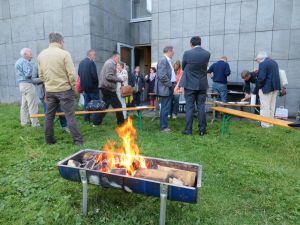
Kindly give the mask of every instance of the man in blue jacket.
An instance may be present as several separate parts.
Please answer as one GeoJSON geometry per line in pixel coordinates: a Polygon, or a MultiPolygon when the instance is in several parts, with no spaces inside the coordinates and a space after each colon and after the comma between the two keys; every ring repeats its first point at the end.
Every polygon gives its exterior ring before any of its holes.
{"type": "Polygon", "coordinates": [[[219,99],[223,102],[227,102],[227,96],[228,92],[227,85],[227,78],[231,73],[230,67],[228,63],[227,62],[227,58],[226,56],[222,56],[219,61],[211,65],[208,71],[209,74],[213,74],[212,77],[213,83],[213,87],[212,85],[213,92],[216,92],[220,94],[219,99]]]}
{"type": "Polygon", "coordinates": [[[206,94],[208,87],[207,72],[207,68],[210,57],[210,53],[201,47],[201,39],[199,36],[191,37],[190,44],[192,49],[184,52],[182,63],[182,67],[184,71],[179,86],[180,87],[184,88],[184,95],[186,102],[186,125],[183,134],[187,135],[191,135],[192,133],[193,114],[196,102],[198,113],[198,119],[199,135],[202,136],[206,134],[206,119],[205,108],[206,94]]]}
{"type": "MultiPolygon", "coordinates": [[[[101,99],[99,98],[98,77],[97,72],[96,65],[94,61],[96,60],[96,52],[93,50],[89,50],[87,53],[87,57],[80,62],[78,70],[78,74],[80,78],[80,84],[82,91],[83,89],[84,101],[84,108],[86,111],[86,107],[88,103],[92,100],[97,100],[101,99]]],[[[90,115],[88,114],[83,116],[85,121],[89,121],[90,119],[90,115]]],[[[97,115],[93,114],[93,121],[95,121],[95,116],[97,115]]]]}
{"type": "MultiPolygon", "coordinates": [[[[278,92],[281,88],[280,85],[279,68],[277,63],[273,60],[269,58],[266,52],[262,51],[258,53],[256,58],[256,62],[259,63],[259,71],[257,85],[259,89],[259,94],[261,105],[260,115],[273,118],[275,113],[276,99],[278,92]]],[[[273,126],[267,123],[262,122],[261,125],[264,128],[268,128],[273,126]]]]}
{"type": "MultiPolygon", "coordinates": [[[[33,83],[32,77],[33,67],[31,62],[32,58],[32,51],[28,48],[23,48],[20,53],[21,54],[21,58],[19,58],[15,64],[15,71],[19,85],[19,87],[22,97],[20,114],[21,126],[25,126],[29,124],[29,115],[35,114],[38,113],[38,104],[36,100],[35,99],[35,87],[33,83]]],[[[32,127],[41,127],[37,118],[30,118],[32,127]]]]}

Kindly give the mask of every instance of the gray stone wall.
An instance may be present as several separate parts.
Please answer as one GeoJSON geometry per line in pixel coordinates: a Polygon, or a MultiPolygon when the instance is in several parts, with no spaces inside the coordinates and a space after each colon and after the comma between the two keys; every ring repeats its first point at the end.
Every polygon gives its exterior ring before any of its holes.
{"type": "Polygon", "coordinates": [[[296,0],[153,0],[152,31],[152,61],[156,62],[162,54],[163,47],[167,44],[172,44],[175,48],[175,54],[174,59],[181,59],[184,51],[190,48],[189,43],[191,36],[200,35],[203,41],[203,47],[211,52],[211,63],[217,60],[220,56],[224,55],[228,56],[232,74],[229,78],[230,81],[242,81],[240,77],[240,72],[245,69],[252,70],[258,66],[254,61],[255,56],[259,50],[266,50],[279,64],[282,69],[286,70],[289,81],[287,97],[278,99],[278,105],[284,105],[289,109],[291,116],[297,111],[300,104],[300,78],[298,71],[300,64],[300,1],[296,0]]]}
{"type": "Polygon", "coordinates": [[[48,36],[49,32],[54,31],[61,32],[65,37],[65,49],[71,52],[75,65],[84,57],[87,50],[91,47],[90,26],[90,19],[89,0],[13,0],[0,0],[0,27],[1,31],[0,40],[0,102],[16,102],[20,101],[20,96],[14,70],[14,63],[20,57],[19,53],[22,48],[27,47],[32,48],[35,59],[39,52],[48,46],[48,36]]]}
{"type": "Polygon", "coordinates": [[[134,46],[139,45],[151,45],[151,27],[152,29],[151,21],[141,21],[143,22],[139,22],[131,23],[131,37],[132,43],[134,46]]]}
{"type": "Polygon", "coordinates": [[[130,0],[113,0],[115,1],[107,0],[90,0],[90,14],[91,28],[90,32],[91,36],[91,47],[96,50],[97,54],[97,59],[96,63],[99,76],[103,64],[110,56],[113,51],[117,50],[117,43],[119,42],[130,45],[133,45],[132,36],[130,22],[131,15],[130,0]]]}

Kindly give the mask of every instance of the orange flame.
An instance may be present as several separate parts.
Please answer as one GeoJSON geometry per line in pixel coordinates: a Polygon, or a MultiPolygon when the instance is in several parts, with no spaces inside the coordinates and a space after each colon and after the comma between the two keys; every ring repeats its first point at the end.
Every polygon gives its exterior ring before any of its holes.
{"type": "Polygon", "coordinates": [[[97,157],[97,162],[102,162],[106,159],[107,167],[101,168],[101,171],[105,172],[109,172],[113,168],[126,168],[128,175],[133,175],[136,169],[141,168],[147,168],[146,162],[144,158],[140,155],[140,151],[138,146],[135,142],[137,134],[136,130],[133,125],[132,119],[129,117],[126,123],[122,126],[117,128],[116,131],[118,135],[121,140],[121,145],[115,150],[115,141],[109,141],[104,145],[105,155],[101,154],[97,157]],[[114,152],[120,153],[119,158],[116,158],[114,152]]]}

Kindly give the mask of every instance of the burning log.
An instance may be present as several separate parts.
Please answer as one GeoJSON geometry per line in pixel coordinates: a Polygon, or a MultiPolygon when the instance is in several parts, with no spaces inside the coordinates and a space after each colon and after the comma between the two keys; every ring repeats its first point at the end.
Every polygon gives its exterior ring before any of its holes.
{"type": "Polygon", "coordinates": [[[162,182],[168,182],[169,175],[168,172],[160,170],[152,169],[145,169],[141,168],[143,169],[138,169],[134,175],[134,177],[143,178],[149,179],[162,182]]]}
{"type": "Polygon", "coordinates": [[[126,175],[127,174],[127,170],[124,168],[114,168],[112,169],[111,169],[110,173],[112,173],[122,175],[126,175]]]}
{"type": "Polygon", "coordinates": [[[158,165],[158,170],[161,171],[165,172],[171,177],[173,177],[173,183],[175,178],[183,182],[184,185],[189,186],[194,186],[196,178],[196,172],[189,171],[177,169],[169,167],[162,166],[158,165]]]}
{"type": "Polygon", "coordinates": [[[90,152],[85,153],[82,157],[82,162],[84,163],[91,160],[95,158],[96,155],[90,152]]]}

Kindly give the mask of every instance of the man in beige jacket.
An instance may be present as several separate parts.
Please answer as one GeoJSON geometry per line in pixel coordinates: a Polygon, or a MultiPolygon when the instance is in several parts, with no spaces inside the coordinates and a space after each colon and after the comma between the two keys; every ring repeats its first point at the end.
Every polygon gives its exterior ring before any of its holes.
{"type": "Polygon", "coordinates": [[[75,144],[79,145],[83,144],[83,139],[78,129],[77,124],[75,119],[74,108],[75,73],[75,68],[70,54],[63,49],[64,45],[63,35],[56,33],[49,33],[49,47],[41,52],[38,57],[39,78],[44,82],[46,93],[46,101],[47,107],[45,125],[45,140],[47,144],[54,144],[55,142],[53,124],[57,108],[61,105],[66,117],[69,129],[73,137],[75,144]]]}

